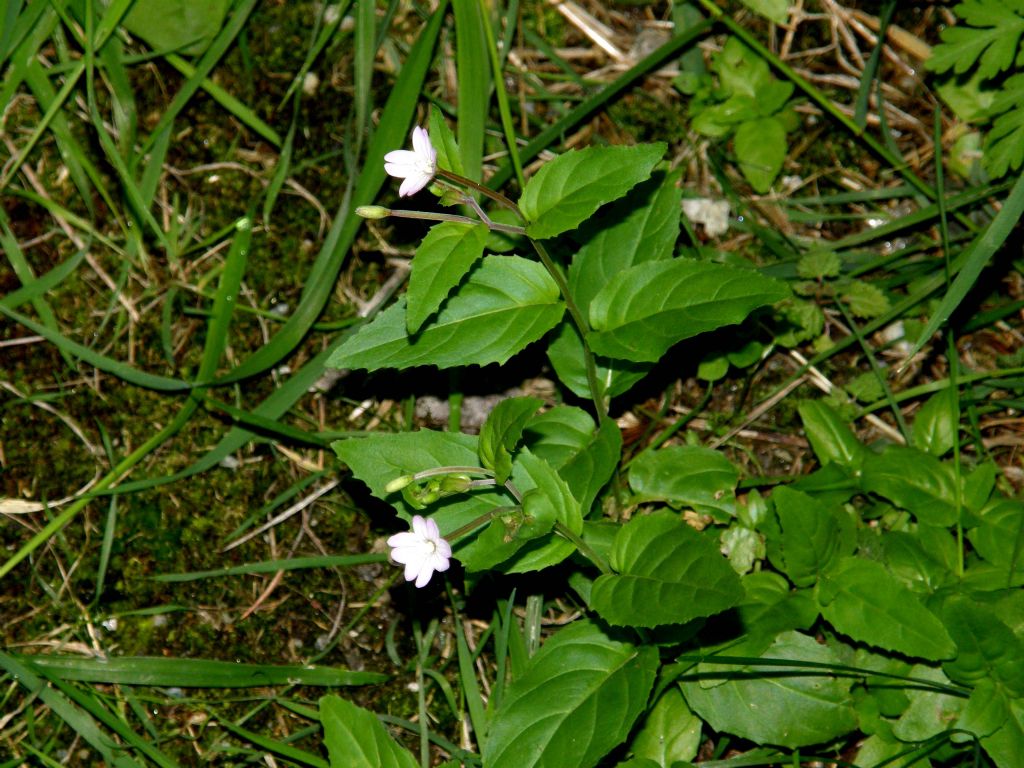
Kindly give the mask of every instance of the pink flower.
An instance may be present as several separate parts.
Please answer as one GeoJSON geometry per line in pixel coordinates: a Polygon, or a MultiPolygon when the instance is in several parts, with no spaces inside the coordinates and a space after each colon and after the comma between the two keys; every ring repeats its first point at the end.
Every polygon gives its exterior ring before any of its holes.
{"type": "Polygon", "coordinates": [[[416,515],[412,519],[412,530],[393,535],[386,542],[392,548],[391,555],[392,560],[405,566],[405,581],[415,581],[415,587],[420,588],[427,584],[435,571],[442,572],[449,568],[452,551],[450,544],[441,536],[436,521],[416,515]]]}
{"type": "Polygon", "coordinates": [[[437,171],[437,153],[430,141],[428,132],[417,125],[412,132],[413,150],[394,150],[385,155],[385,170],[391,176],[404,179],[399,190],[399,197],[410,196],[421,190],[430,183],[437,171]]]}

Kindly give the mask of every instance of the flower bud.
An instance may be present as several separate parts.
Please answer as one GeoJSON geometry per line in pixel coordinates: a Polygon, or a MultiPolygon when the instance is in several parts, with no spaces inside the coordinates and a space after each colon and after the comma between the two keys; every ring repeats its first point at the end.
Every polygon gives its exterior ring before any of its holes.
{"type": "Polygon", "coordinates": [[[376,205],[368,205],[364,206],[360,206],[356,208],[356,214],[367,219],[381,219],[385,218],[391,214],[390,209],[376,205]]]}
{"type": "Polygon", "coordinates": [[[385,487],[385,492],[390,494],[401,490],[406,487],[414,481],[414,477],[411,475],[404,475],[391,480],[385,487]]]}

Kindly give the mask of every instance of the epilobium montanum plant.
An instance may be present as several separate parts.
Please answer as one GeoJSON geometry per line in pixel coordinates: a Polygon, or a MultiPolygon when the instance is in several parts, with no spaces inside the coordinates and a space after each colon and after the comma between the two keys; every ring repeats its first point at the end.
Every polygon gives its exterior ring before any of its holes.
{"type": "MultiPolygon", "coordinates": [[[[334,449],[353,474],[413,528],[391,537],[392,556],[418,588],[435,589],[453,557],[469,591],[490,573],[510,575],[545,570],[552,594],[572,593],[582,617],[552,632],[532,657],[507,605],[493,616],[497,676],[484,685],[463,679],[473,740],[457,760],[486,768],[581,767],[617,764],[666,768],[694,760],[703,741],[714,734],[717,753],[761,744],[760,762],[850,759],[858,766],[923,765],[967,755],[1009,768],[1024,756],[1024,612],[1020,536],[1024,505],[994,495],[995,466],[983,463],[968,473],[950,453],[958,439],[957,392],[950,387],[933,396],[916,417],[910,445],[864,446],[836,410],[821,402],[804,402],[799,413],[822,468],[763,497],[755,490],[738,495],[739,472],[722,453],[695,443],[670,445],[671,427],[628,458],[608,403],[643,379],[657,362],[691,337],[739,324],[780,331],[765,343],[785,344],[789,289],[751,264],[738,267],[678,246],[681,195],[678,173],[666,166],[664,144],[593,147],[560,155],[531,176],[516,201],[456,174],[455,137],[436,113],[430,131],[413,131],[413,150],[389,153],[387,171],[402,180],[401,197],[428,187],[444,204],[464,206],[473,216],[365,207],[362,214],[435,220],[414,255],[406,295],[343,343],[329,360],[332,367],[374,370],[501,364],[531,344],[542,344],[562,387],[587,404],[546,406],[538,397],[512,397],[497,404],[477,435],[425,430],[337,441],[334,449]],[[495,231],[521,251],[489,254],[495,231]],[[495,206],[511,213],[518,223],[498,223],[495,206]]],[[[346,765],[342,745],[365,743],[398,766],[416,763],[370,714],[336,697],[326,697],[320,712],[333,762],[346,765]]],[[[461,674],[472,676],[476,657],[460,646],[461,674]]]]}

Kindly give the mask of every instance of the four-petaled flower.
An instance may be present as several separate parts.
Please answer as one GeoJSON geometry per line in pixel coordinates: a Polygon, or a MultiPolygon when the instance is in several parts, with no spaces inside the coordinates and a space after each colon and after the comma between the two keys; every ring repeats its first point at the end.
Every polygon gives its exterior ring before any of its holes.
{"type": "Polygon", "coordinates": [[[427,584],[435,571],[442,572],[449,568],[449,559],[452,554],[451,546],[440,534],[437,524],[433,519],[425,519],[419,515],[412,517],[412,530],[393,535],[386,542],[392,548],[391,557],[394,561],[405,566],[405,581],[415,580],[415,586],[421,588],[427,584]]]}
{"type": "Polygon", "coordinates": [[[437,171],[437,153],[430,141],[428,132],[417,125],[412,132],[413,150],[394,150],[385,155],[385,170],[391,176],[404,179],[399,190],[399,197],[410,196],[421,190],[430,183],[437,171]]]}

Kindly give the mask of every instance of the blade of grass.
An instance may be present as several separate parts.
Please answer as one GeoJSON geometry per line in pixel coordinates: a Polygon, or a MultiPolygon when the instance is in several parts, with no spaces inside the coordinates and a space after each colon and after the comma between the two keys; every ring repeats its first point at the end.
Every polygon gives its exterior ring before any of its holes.
{"type": "Polygon", "coordinates": [[[284,105],[295,93],[301,86],[313,64],[341,26],[348,9],[351,4],[351,0],[344,0],[341,4],[334,6],[324,6],[324,13],[328,7],[335,8],[337,12],[335,18],[317,32],[315,42],[307,53],[303,63],[294,76],[288,89],[279,104],[278,108],[284,105]]]}
{"type": "Polygon", "coordinates": [[[218,724],[238,736],[269,752],[312,768],[330,768],[329,764],[320,757],[296,748],[284,743],[241,727],[224,719],[218,721],[218,724]]]}
{"type": "MultiPolygon", "coordinates": [[[[879,19],[879,26],[876,36],[877,43],[865,65],[855,102],[854,121],[862,130],[866,129],[866,121],[871,89],[877,75],[882,52],[885,45],[886,33],[896,4],[895,0],[887,0],[883,7],[879,19]]],[[[881,114],[882,109],[880,104],[879,110],[881,114]]]]}
{"type": "Polygon", "coordinates": [[[353,85],[354,94],[356,135],[355,154],[360,155],[364,138],[369,135],[372,128],[370,117],[370,111],[372,100],[372,81],[374,62],[377,54],[376,5],[375,0],[357,0],[354,38],[353,85]]]}
{"type": "Polygon", "coordinates": [[[378,129],[369,145],[363,168],[356,182],[352,198],[343,201],[325,242],[308,275],[296,310],[270,340],[221,380],[221,384],[235,382],[259,373],[273,366],[290,353],[306,334],[322,310],[334,287],[335,282],[362,221],[354,212],[354,206],[372,202],[383,184],[385,177],[383,158],[387,152],[403,145],[422,84],[433,56],[433,50],[445,14],[446,0],[443,0],[414,44],[389,96],[381,116],[378,129]]]}
{"type": "Polygon", "coordinates": [[[13,654],[8,656],[60,680],[128,685],[171,686],[197,688],[240,688],[292,684],[316,686],[344,686],[377,684],[387,680],[388,676],[382,673],[353,671],[331,666],[242,664],[233,662],[186,658],[146,657],[110,657],[103,659],[76,656],[44,655],[25,656],[13,654]]]}
{"type": "Polygon", "coordinates": [[[150,577],[154,581],[165,583],[179,583],[214,578],[316,568],[349,567],[366,564],[387,562],[387,555],[382,553],[372,554],[317,556],[301,557],[253,563],[226,568],[175,574],[160,574],[150,577]]]}
{"type": "MultiPolygon", "coordinates": [[[[488,61],[488,40],[484,24],[485,5],[477,0],[453,0],[452,5],[455,21],[456,43],[456,65],[458,89],[458,108],[457,137],[464,171],[468,178],[477,182],[481,181],[485,127],[488,111],[489,95],[492,87],[491,66],[488,61]]],[[[496,65],[500,71],[500,62],[496,65]]]]}
{"type": "MultiPolygon", "coordinates": [[[[503,86],[495,89],[506,146],[520,189],[525,188],[525,179],[523,169],[523,161],[520,156],[516,133],[513,124],[507,91],[503,86]]],[[[499,58],[494,34],[488,13],[479,13],[478,17],[485,36],[486,48],[490,61],[492,77],[495,83],[504,83],[502,64],[499,58]]],[[[462,120],[460,116],[460,125],[462,120]]]]}
{"type": "Polygon", "coordinates": [[[989,225],[971,244],[957,261],[961,264],[955,271],[956,277],[907,357],[908,362],[949,318],[961,303],[973,286],[993,255],[1006,241],[1024,213],[1024,173],[1017,180],[996,216],[989,225]]]}
{"type": "Polygon", "coordinates": [[[82,249],[41,276],[0,298],[0,306],[13,310],[30,301],[45,294],[56,287],[74,272],[86,257],[87,250],[82,249]]]}
{"type": "MultiPolygon", "coordinates": [[[[564,117],[547,128],[527,143],[519,152],[520,162],[529,162],[554,141],[580,123],[621,93],[646,73],[656,69],[702,37],[713,25],[712,20],[704,20],[672,38],[629,69],[604,88],[583,101],[564,117]]],[[[492,189],[500,189],[512,176],[514,171],[511,161],[497,170],[485,184],[492,189]]],[[[503,88],[496,88],[496,93],[501,93],[503,88]]]]}

